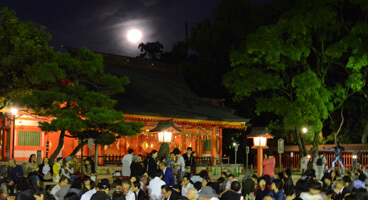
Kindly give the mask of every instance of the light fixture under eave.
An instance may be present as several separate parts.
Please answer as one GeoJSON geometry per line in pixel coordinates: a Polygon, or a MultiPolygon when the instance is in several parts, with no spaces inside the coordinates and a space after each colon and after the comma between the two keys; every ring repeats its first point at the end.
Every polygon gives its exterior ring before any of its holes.
{"type": "Polygon", "coordinates": [[[173,132],[181,132],[181,130],[175,126],[172,119],[170,120],[159,121],[156,127],[150,130],[149,132],[157,132],[158,139],[160,143],[170,143],[172,139],[172,136],[173,132]]]}

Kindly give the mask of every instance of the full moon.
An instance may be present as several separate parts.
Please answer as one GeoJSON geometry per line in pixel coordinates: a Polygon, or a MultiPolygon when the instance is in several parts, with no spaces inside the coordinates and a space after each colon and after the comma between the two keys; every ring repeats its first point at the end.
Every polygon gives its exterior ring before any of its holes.
{"type": "Polygon", "coordinates": [[[136,29],[131,29],[133,30],[129,30],[127,33],[127,38],[129,42],[133,43],[137,43],[141,41],[142,37],[142,33],[141,31],[136,29]]]}

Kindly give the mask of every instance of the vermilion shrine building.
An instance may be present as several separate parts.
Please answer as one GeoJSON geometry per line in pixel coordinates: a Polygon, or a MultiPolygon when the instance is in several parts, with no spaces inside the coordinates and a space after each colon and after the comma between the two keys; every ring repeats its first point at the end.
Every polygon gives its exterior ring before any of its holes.
{"type": "MultiPolygon", "coordinates": [[[[111,145],[98,147],[99,155],[125,155],[130,148],[135,149],[135,154],[145,154],[154,150],[158,150],[160,145],[158,134],[148,131],[155,128],[159,121],[172,119],[175,125],[182,132],[174,132],[171,138],[170,149],[178,148],[184,153],[187,147],[191,147],[197,152],[197,156],[208,156],[215,158],[222,156],[222,139],[227,136],[223,134],[223,129],[246,129],[246,124],[249,120],[233,114],[232,110],[214,104],[204,100],[193,93],[186,84],[180,72],[180,68],[169,64],[107,54],[103,54],[105,62],[105,71],[117,76],[127,76],[132,83],[125,87],[127,92],[113,96],[118,102],[117,109],[124,113],[125,121],[140,121],[145,125],[141,133],[133,137],[127,137],[119,139],[111,145]]],[[[58,132],[43,132],[38,127],[38,121],[46,121],[50,119],[25,113],[20,107],[19,112],[15,120],[15,125],[13,129],[13,118],[1,117],[0,148],[0,159],[5,160],[13,157],[13,145],[14,143],[14,159],[19,160],[27,160],[31,154],[41,151],[42,158],[46,156],[46,144],[49,143],[49,157],[57,147],[59,136],[58,132]]],[[[66,137],[63,148],[59,156],[67,157],[78,144],[78,140],[66,137]]],[[[83,148],[84,155],[93,155],[95,151],[94,147],[90,153],[87,145],[83,148]]],[[[0,111],[4,113],[10,113],[9,108],[0,111]]],[[[70,53],[75,53],[77,49],[69,49],[70,53]]]]}

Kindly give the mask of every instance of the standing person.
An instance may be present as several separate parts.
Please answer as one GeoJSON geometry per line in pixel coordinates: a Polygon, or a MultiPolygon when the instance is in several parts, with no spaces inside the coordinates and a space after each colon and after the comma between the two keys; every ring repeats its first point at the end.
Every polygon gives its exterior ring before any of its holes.
{"type": "Polygon", "coordinates": [[[150,181],[148,186],[147,187],[149,191],[149,196],[151,200],[160,200],[162,199],[161,186],[165,185],[165,183],[162,179],[163,175],[162,171],[156,171],[155,177],[150,181]]]}
{"type": "Polygon", "coordinates": [[[316,175],[316,179],[319,181],[321,180],[324,174],[324,167],[327,162],[327,161],[323,154],[319,154],[318,156],[314,158],[313,164],[313,168],[315,171],[316,175]]]}
{"type": "Polygon", "coordinates": [[[274,157],[273,156],[272,151],[269,150],[265,155],[265,159],[264,159],[262,164],[263,166],[263,175],[269,175],[271,177],[271,181],[273,181],[275,176],[274,172],[275,164],[276,162],[274,157]]]}
{"type": "Polygon", "coordinates": [[[55,162],[52,168],[53,172],[53,177],[54,175],[53,181],[55,182],[59,182],[60,177],[61,173],[61,169],[62,167],[63,161],[62,157],[58,157],[57,160],[57,162],[55,162]]]}
{"type": "Polygon", "coordinates": [[[195,164],[194,158],[192,154],[192,148],[190,147],[187,148],[187,153],[183,155],[183,156],[185,163],[185,172],[186,174],[190,174],[190,176],[192,176],[193,168],[195,164]]]}
{"type": "Polygon", "coordinates": [[[305,174],[303,173],[307,170],[308,164],[308,160],[309,160],[307,155],[305,155],[305,156],[301,158],[300,163],[300,169],[302,174],[305,174]]]}
{"type": "Polygon", "coordinates": [[[181,151],[177,148],[175,148],[173,152],[174,152],[175,156],[177,157],[177,161],[175,165],[177,166],[177,180],[176,178],[177,184],[180,184],[181,183],[183,178],[185,174],[185,162],[184,158],[181,154],[181,151]]]}
{"type": "Polygon", "coordinates": [[[344,151],[344,147],[340,146],[340,144],[341,143],[337,142],[336,146],[332,148],[328,149],[327,150],[324,146],[323,149],[326,151],[334,151],[335,153],[335,159],[334,159],[332,164],[332,168],[334,168],[337,162],[339,162],[341,166],[341,168],[344,168],[344,165],[342,159],[342,151],[344,151]]]}
{"type": "Polygon", "coordinates": [[[123,192],[125,196],[125,200],[135,200],[135,196],[136,197],[132,190],[131,189],[131,185],[134,183],[132,183],[128,180],[124,180],[122,183],[123,192]]]}
{"type": "Polygon", "coordinates": [[[166,162],[166,166],[171,168],[173,171],[174,173],[175,169],[174,171],[175,165],[175,156],[174,152],[171,152],[169,155],[169,157],[166,162]]]}
{"type": "Polygon", "coordinates": [[[163,181],[165,181],[166,185],[168,185],[172,187],[175,185],[175,178],[174,178],[172,169],[167,167],[165,162],[161,161],[159,164],[159,168],[163,171],[163,181]]]}
{"type": "Polygon", "coordinates": [[[144,173],[145,172],[143,168],[140,163],[141,158],[138,154],[138,156],[134,155],[132,159],[132,162],[130,166],[131,176],[137,176],[141,177],[144,173]]]}
{"type": "Polygon", "coordinates": [[[129,178],[131,175],[131,171],[130,167],[132,162],[133,154],[134,150],[133,149],[129,149],[128,152],[128,154],[123,157],[122,162],[122,172],[123,180],[129,179],[129,178]]]}
{"type": "Polygon", "coordinates": [[[9,180],[8,187],[10,191],[10,195],[14,195],[14,187],[20,182],[23,177],[23,171],[21,166],[17,165],[14,159],[13,158],[8,161],[8,165],[9,164],[7,171],[8,171],[8,178],[9,180]]]}
{"type": "Polygon", "coordinates": [[[152,156],[148,156],[147,165],[147,171],[150,178],[150,179],[154,178],[156,173],[158,169],[158,165],[156,159],[158,155],[158,152],[156,150],[152,150],[151,155],[152,156]]]}

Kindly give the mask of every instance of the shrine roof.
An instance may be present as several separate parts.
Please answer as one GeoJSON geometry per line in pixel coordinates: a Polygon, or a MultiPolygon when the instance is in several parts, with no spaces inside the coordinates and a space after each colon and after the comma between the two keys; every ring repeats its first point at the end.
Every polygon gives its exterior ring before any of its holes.
{"type": "Polygon", "coordinates": [[[118,101],[116,108],[126,114],[142,115],[172,118],[215,121],[224,122],[237,122],[245,124],[250,120],[234,114],[232,110],[224,107],[217,106],[205,101],[195,94],[187,85],[180,72],[180,67],[166,63],[157,62],[127,57],[108,54],[102,54],[104,57],[105,67],[105,71],[119,77],[126,76],[130,79],[130,84],[125,86],[125,93],[116,94],[112,97],[118,101]]]}

